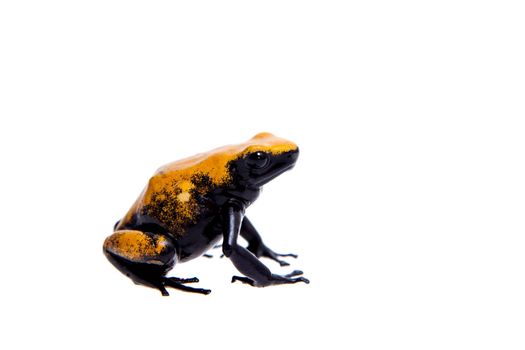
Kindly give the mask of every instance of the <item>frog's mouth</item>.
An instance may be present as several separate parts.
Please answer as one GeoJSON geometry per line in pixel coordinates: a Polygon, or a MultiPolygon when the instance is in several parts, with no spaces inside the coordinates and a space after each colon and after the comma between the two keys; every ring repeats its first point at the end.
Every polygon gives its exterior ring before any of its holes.
{"type": "Polygon", "coordinates": [[[295,165],[296,164],[291,164],[275,172],[273,172],[270,174],[259,177],[254,183],[255,185],[260,186],[265,184],[269,182],[283,173],[287,171],[292,169],[295,165]]]}
{"type": "Polygon", "coordinates": [[[286,152],[276,156],[275,159],[274,165],[270,168],[266,174],[262,174],[257,177],[252,183],[257,186],[261,186],[269,182],[283,173],[290,170],[294,167],[297,160],[299,153],[298,149],[295,151],[286,152]]]}

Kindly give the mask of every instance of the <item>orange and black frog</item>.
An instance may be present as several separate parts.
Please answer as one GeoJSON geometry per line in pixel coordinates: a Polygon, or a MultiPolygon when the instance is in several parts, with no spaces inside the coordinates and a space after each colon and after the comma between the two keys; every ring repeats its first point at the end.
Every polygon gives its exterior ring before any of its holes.
{"type": "Polygon", "coordinates": [[[163,166],[151,178],[148,184],[126,215],[114,227],[115,232],[104,241],[103,251],[111,263],[136,283],[158,289],[164,295],[169,295],[166,287],[197,293],[208,294],[211,290],[189,287],[187,283],[199,282],[197,278],[166,277],[167,272],[176,264],[185,262],[202,255],[222,241],[222,252],[243,276],[233,276],[232,282],[238,281],[257,287],[300,282],[310,283],[298,269],[287,275],[275,275],[257,258],[265,257],[275,260],[283,266],[289,265],[279,257],[297,257],[293,254],[277,254],[265,245],[257,231],[245,215],[245,211],[259,196],[262,186],[294,166],[298,158],[299,150],[296,144],[268,133],[261,133],[244,143],[223,147],[163,166]],[[238,244],[239,235],[248,242],[247,248],[238,244]]]}

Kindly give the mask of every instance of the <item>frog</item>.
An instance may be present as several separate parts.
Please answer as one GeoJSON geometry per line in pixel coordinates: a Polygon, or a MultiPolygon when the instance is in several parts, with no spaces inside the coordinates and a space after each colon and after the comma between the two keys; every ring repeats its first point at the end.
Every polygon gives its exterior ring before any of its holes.
{"type": "Polygon", "coordinates": [[[263,241],[260,234],[245,214],[247,208],[259,197],[263,186],[295,166],[299,153],[299,148],[295,143],[263,131],[245,142],[224,146],[162,166],[155,172],[142,192],[123,218],[114,225],[113,233],[104,240],[103,251],[109,262],[136,284],[157,289],[164,296],[168,296],[167,287],[187,292],[209,294],[210,289],[192,287],[187,284],[200,282],[197,277],[185,278],[171,277],[167,274],[178,264],[187,262],[201,256],[209,256],[208,251],[221,246],[223,256],[228,258],[241,275],[233,275],[231,282],[239,282],[256,287],[310,282],[299,269],[283,275],[274,273],[262,262],[261,257],[271,259],[283,266],[289,265],[282,257],[298,258],[296,254],[280,254],[269,248],[263,241]],[[247,246],[238,243],[240,236],[247,242],[247,246]]]}

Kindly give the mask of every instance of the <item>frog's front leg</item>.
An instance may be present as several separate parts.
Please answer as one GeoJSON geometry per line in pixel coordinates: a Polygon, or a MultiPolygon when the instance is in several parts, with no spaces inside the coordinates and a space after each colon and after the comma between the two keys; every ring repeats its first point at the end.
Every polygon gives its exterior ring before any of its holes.
{"type": "Polygon", "coordinates": [[[166,273],[174,266],[176,258],[175,248],[171,240],[164,235],[155,233],[145,232],[134,230],[120,230],[115,232],[104,240],[103,250],[107,258],[117,269],[130,278],[137,284],[139,284],[158,289],[165,296],[169,295],[165,287],[170,287],[186,291],[204,294],[209,294],[211,290],[194,288],[183,285],[187,283],[199,282],[197,278],[191,278],[185,279],[174,277],[166,277],[166,273]]]}
{"type": "Polygon", "coordinates": [[[232,282],[238,280],[253,286],[263,287],[271,285],[302,282],[309,283],[309,280],[303,277],[292,277],[303,273],[299,271],[294,271],[291,275],[284,276],[273,274],[264,264],[259,261],[257,257],[248,250],[237,243],[238,238],[244,214],[244,206],[240,203],[236,201],[232,201],[225,206],[223,213],[223,243],[222,247],[224,255],[230,259],[239,272],[247,277],[240,277],[234,276],[232,282]]]}
{"type": "Polygon", "coordinates": [[[275,252],[266,246],[263,242],[261,237],[249,219],[245,216],[242,222],[240,233],[241,237],[247,240],[248,244],[247,249],[251,252],[257,257],[266,257],[271,259],[277,262],[282,266],[287,266],[290,264],[285,261],[279,259],[278,257],[290,257],[297,258],[297,254],[280,254],[275,252]]]}

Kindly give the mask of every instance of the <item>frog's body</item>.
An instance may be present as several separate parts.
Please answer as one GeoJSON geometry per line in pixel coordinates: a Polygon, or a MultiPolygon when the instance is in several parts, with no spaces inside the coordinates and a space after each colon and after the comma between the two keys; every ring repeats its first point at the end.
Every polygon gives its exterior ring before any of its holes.
{"type": "Polygon", "coordinates": [[[286,266],[277,256],[295,256],[291,254],[277,254],[265,246],[255,229],[244,215],[245,209],[258,197],[262,185],[294,166],[299,151],[295,144],[267,133],[261,133],[245,143],[220,148],[179,161],[171,163],[159,169],[150,180],[147,186],[125,216],[115,226],[115,232],[104,241],[104,251],[109,260],[121,271],[138,283],[159,289],[163,295],[167,295],[166,286],[207,294],[209,290],[188,287],[183,283],[196,282],[197,278],[185,279],[165,277],[166,273],[178,262],[184,262],[200,256],[223,238],[223,252],[246,277],[233,278],[256,286],[309,281],[302,277],[291,278],[301,272],[296,271],[286,276],[273,275],[256,257],[267,256],[286,266]],[[247,248],[237,245],[238,233],[250,243],[247,248]]]}

